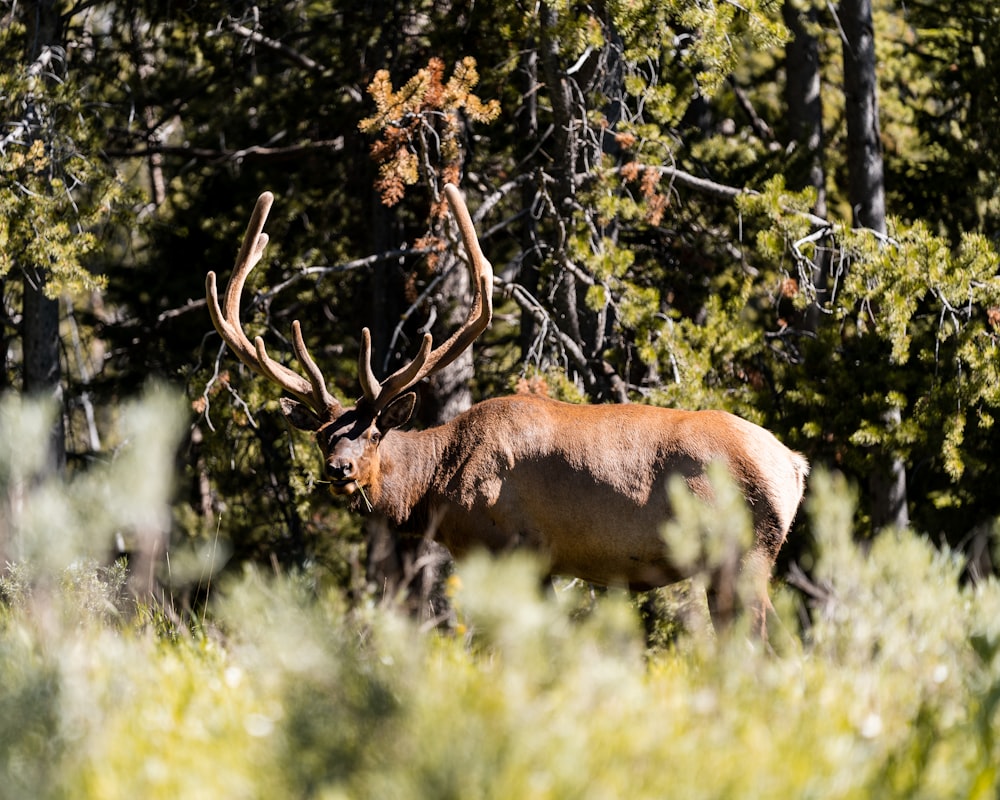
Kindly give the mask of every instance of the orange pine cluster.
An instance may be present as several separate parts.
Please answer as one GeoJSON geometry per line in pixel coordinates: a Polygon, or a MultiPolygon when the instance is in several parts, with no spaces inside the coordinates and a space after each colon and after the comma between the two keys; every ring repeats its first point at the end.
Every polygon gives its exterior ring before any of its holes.
{"type": "MultiPolygon", "coordinates": [[[[659,225],[669,205],[669,196],[658,191],[658,187],[660,176],[659,170],[642,164],[636,161],[631,161],[624,164],[620,169],[621,176],[628,182],[639,181],[641,193],[646,202],[646,220],[652,225],[659,225]]],[[[635,138],[628,134],[621,134],[616,138],[626,146],[634,144],[635,138]]]]}
{"type": "MultiPolygon", "coordinates": [[[[393,87],[389,72],[380,69],[367,89],[376,104],[376,113],[358,123],[360,131],[378,136],[371,148],[371,156],[379,165],[379,177],[376,186],[385,204],[391,207],[403,198],[406,186],[417,184],[422,168],[433,172],[427,179],[436,177],[441,183],[458,181],[461,165],[461,110],[473,122],[492,122],[499,115],[500,107],[496,99],[485,103],[471,90],[478,84],[479,78],[474,58],[466,57],[457,64],[450,79],[445,82],[445,66],[441,59],[433,58],[397,91],[393,87]]],[[[445,212],[443,199],[433,213],[440,216],[445,212]]]]}

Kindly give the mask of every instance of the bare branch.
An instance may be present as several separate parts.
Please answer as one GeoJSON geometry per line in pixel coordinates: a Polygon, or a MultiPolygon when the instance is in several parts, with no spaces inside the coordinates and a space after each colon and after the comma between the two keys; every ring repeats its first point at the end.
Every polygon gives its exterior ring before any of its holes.
{"type": "MultiPolygon", "coordinates": [[[[371,266],[383,261],[394,260],[408,256],[420,256],[428,254],[433,250],[426,248],[403,248],[374,254],[350,261],[335,265],[305,267],[298,270],[287,279],[276,285],[266,292],[260,294],[259,301],[269,301],[292,285],[307,277],[317,275],[321,278],[328,275],[346,272],[371,266]]],[[[258,299],[254,298],[249,307],[252,308],[258,299]]]]}
{"type": "Polygon", "coordinates": [[[157,324],[161,324],[166,321],[206,307],[207,303],[206,298],[201,298],[196,300],[190,300],[182,306],[173,309],[169,309],[160,313],[157,318],[157,324]]]}
{"type": "Polygon", "coordinates": [[[729,83],[739,106],[744,113],[748,118],[754,131],[759,138],[767,142],[773,142],[775,139],[773,131],[767,123],[757,112],[744,89],[737,84],[734,78],[730,76],[729,83]]]}
{"type": "Polygon", "coordinates": [[[504,282],[498,277],[496,283],[514,299],[520,307],[532,317],[542,330],[550,332],[580,374],[588,388],[596,387],[597,381],[590,363],[576,340],[570,335],[561,330],[539,300],[518,283],[504,282]]]}
{"type": "Polygon", "coordinates": [[[235,150],[205,148],[184,146],[154,145],[132,150],[107,151],[108,156],[120,158],[144,158],[157,155],[179,156],[184,158],[212,162],[241,161],[254,158],[265,159],[291,158],[315,151],[324,151],[337,152],[344,149],[344,136],[333,139],[311,141],[283,147],[253,146],[235,150]]]}
{"type": "Polygon", "coordinates": [[[222,25],[225,29],[281,55],[299,66],[311,71],[325,71],[324,67],[317,62],[307,56],[277,40],[273,39],[240,24],[233,19],[223,21],[222,25]]]}
{"type": "MultiPolygon", "coordinates": [[[[491,191],[488,191],[482,181],[476,181],[484,195],[483,200],[473,215],[473,221],[480,224],[501,200],[517,188],[535,178],[531,172],[526,172],[491,191]]],[[[469,175],[469,179],[476,180],[475,176],[469,175]]],[[[486,238],[485,234],[479,238],[486,238]]]]}

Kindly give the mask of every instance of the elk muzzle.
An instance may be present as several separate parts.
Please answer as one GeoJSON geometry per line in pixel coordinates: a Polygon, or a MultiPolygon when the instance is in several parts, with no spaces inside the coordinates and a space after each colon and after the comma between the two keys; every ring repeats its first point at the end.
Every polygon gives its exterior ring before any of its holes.
{"type": "Polygon", "coordinates": [[[351,494],[359,488],[357,481],[358,474],[355,463],[351,460],[340,457],[332,457],[327,461],[326,471],[330,484],[331,493],[338,495],[343,494],[351,494]]]}

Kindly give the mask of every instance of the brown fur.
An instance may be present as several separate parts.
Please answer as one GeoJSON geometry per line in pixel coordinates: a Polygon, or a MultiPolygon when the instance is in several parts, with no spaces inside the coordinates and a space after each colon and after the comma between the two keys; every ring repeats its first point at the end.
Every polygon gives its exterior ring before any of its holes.
{"type": "MultiPolygon", "coordinates": [[[[378,511],[400,528],[418,519],[436,521],[435,537],[458,558],[478,546],[497,551],[526,546],[542,554],[553,573],[574,576],[594,583],[645,588],[659,586],[687,577],[673,566],[659,532],[670,515],[666,484],[671,475],[681,474],[693,493],[711,500],[706,468],[714,461],[724,462],[752,508],[755,538],[742,566],[752,584],[754,620],[763,634],[763,617],[769,606],[767,586],[774,561],[792,523],[803,494],[808,463],[765,430],[727,412],[674,410],[637,405],[573,405],[527,394],[486,400],[444,425],[424,431],[387,430],[379,443],[371,438],[381,424],[358,410],[335,409],[340,418],[329,422],[318,434],[329,464],[351,459],[356,478],[378,511]]],[[[709,588],[732,594],[735,587],[722,585],[709,588]]],[[[734,581],[734,575],[718,575],[713,581],[734,581]]]]}
{"type": "MultiPolygon", "coordinates": [[[[282,407],[293,425],[316,432],[334,494],[365,493],[377,510],[402,529],[434,523],[437,538],[457,557],[478,546],[495,551],[528,546],[545,556],[552,571],[603,584],[653,588],[685,576],[674,567],[661,536],[661,526],[671,516],[666,487],[669,476],[681,475],[693,493],[710,501],[712,490],[706,470],[715,460],[725,463],[754,513],[754,541],[742,560],[743,579],[750,583],[756,627],[763,635],[770,573],[802,499],[808,463],[762,428],[720,411],[687,412],[634,405],[579,407],[528,394],[485,401],[438,428],[417,432],[398,431],[411,415],[415,397],[410,389],[426,376],[452,362],[488,327],[492,313],[493,270],[480,247],[464,198],[454,185],[443,187],[467,252],[473,296],[466,322],[437,348],[427,333],[414,360],[380,382],[371,370],[371,334],[363,329],[358,375],[364,397],[355,408],[343,408],[333,397],[306,347],[298,321],[292,323],[292,347],[306,375],[301,375],[268,357],[262,337],[250,342],[240,323],[240,298],[247,276],[261,257],[268,240],[263,228],[274,197],[267,191],[258,198],[221,305],[214,271],[206,275],[206,301],[216,329],[239,359],[298,399],[283,398],[282,407]]],[[[738,567],[716,567],[710,578],[710,595],[735,598],[738,567]]]]}

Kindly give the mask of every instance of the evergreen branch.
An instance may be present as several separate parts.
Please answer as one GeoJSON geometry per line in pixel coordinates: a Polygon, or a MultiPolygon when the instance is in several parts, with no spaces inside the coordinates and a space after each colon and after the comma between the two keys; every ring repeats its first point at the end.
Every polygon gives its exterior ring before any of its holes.
{"type": "MultiPolygon", "coordinates": [[[[753,196],[760,196],[758,190],[735,187],[698,177],[672,166],[662,166],[656,168],[661,176],[669,177],[677,183],[700,192],[722,199],[733,200],[742,195],[753,196]]],[[[800,215],[817,227],[830,228],[834,224],[825,218],[810,212],[784,208],[788,212],[800,215]]],[[[617,172],[621,173],[621,168],[616,168],[617,172]]]]}
{"type": "Polygon", "coordinates": [[[303,278],[313,275],[323,276],[346,272],[370,266],[381,262],[409,256],[419,256],[431,253],[432,249],[422,248],[402,248],[374,254],[350,261],[334,265],[305,267],[298,270],[286,280],[276,285],[266,292],[259,295],[261,300],[268,301],[303,278]]]}
{"type": "Polygon", "coordinates": [[[160,313],[157,318],[157,325],[161,324],[169,320],[200,309],[205,307],[207,303],[206,298],[201,298],[196,300],[192,300],[179,307],[167,310],[160,313]]]}
{"type": "MultiPolygon", "coordinates": [[[[677,183],[700,192],[722,199],[733,200],[740,196],[760,197],[761,192],[751,189],[734,187],[696,176],[672,166],[655,167],[661,176],[668,176],[677,183]]],[[[801,216],[819,229],[816,234],[829,232],[834,229],[835,223],[823,217],[807,211],[781,206],[782,210],[788,213],[801,216]]],[[[890,235],[868,227],[854,226],[852,230],[870,235],[885,245],[899,247],[899,242],[890,235]]],[[[800,241],[805,243],[813,240],[813,236],[809,236],[800,241]]],[[[612,170],[618,174],[622,174],[622,167],[612,170]]]]}
{"type": "Polygon", "coordinates": [[[669,177],[672,181],[705,194],[728,200],[733,200],[744,194],[758,194],[756,191],[722,184],[712,180],[698,177],[672,166],[663,166],[655,168],[662,177],[669,177]]]}

